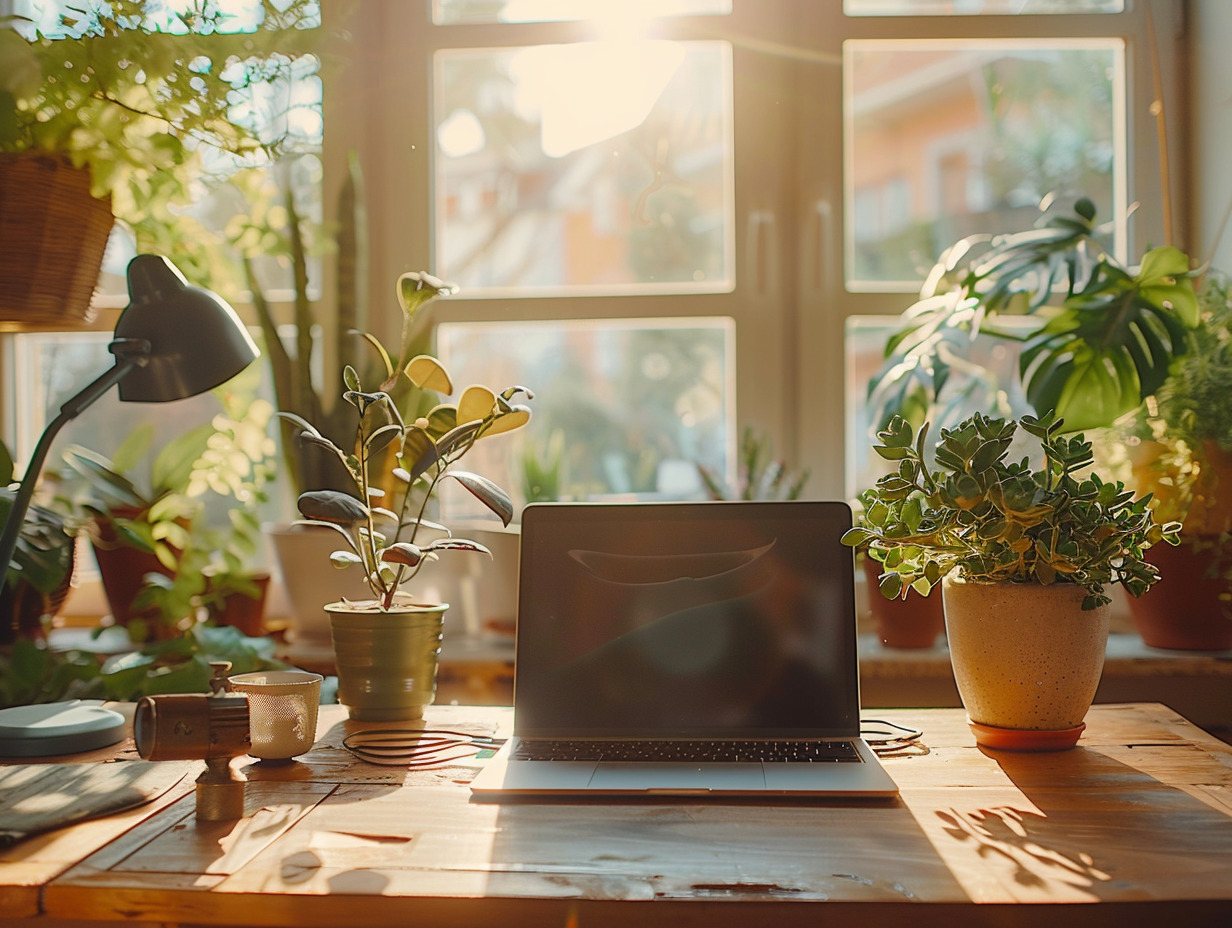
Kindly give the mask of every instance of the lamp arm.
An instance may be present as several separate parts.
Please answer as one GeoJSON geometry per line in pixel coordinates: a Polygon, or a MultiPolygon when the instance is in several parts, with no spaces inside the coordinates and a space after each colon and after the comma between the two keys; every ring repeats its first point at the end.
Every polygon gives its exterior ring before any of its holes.
{"type": "Polygon", "coordinates": [[[8,515],[0,541],[0,590],[7,584],[8,572],[28,509],[32,500],[41,470],[53,440],[64,425],[75,418],[133,370],[144,363],[149,347],[145,342],[145,352],[116,351],[113,343],[113,352],[117,357],[115,365],[62,405],[59,414],[46,428],[40,438],[19,487],[8,515]]]}

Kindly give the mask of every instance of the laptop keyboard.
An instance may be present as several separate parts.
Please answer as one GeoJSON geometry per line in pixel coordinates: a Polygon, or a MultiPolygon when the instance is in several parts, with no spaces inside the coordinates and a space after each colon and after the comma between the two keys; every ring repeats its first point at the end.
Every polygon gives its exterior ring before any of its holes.
{"type": "Polygon", "coordinates": [[[714,762],[769,762],[802,763],[858,762],[860,758],[851,741],[785,740],[781,741],[683,740],[629,741],[553,740],[549,741],[520,742],[511,757],[516,760],[556,761],[677,762],[699,763],[714,762]]]}

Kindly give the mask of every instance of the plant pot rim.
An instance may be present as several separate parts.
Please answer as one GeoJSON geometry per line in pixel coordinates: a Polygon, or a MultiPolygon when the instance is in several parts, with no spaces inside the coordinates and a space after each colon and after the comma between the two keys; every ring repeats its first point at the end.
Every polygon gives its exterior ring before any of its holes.
{"type": "Polygon", "coordinates": [[[397,602],[389,609],[382,609],[376,599],[357,601],[341,600],[328,603],[324,606],[325,610],[335,615],[388,615],[444,612],[449,608],[449,603],[431,603],[397,602]]]}

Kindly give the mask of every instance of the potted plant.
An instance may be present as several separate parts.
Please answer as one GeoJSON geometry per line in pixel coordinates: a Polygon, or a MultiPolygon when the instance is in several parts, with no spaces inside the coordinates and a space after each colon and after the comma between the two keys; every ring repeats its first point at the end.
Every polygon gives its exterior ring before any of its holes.
{"type": "Polygon", "coordinates": [[[1198,289],[1201,323],[1191,336],[1192,349],[1177,361],[1154,402],[1140,410],[1121,437],[1130,445],[1135,479],[1141,490],[1151,492],[1157,520],[1177,520],[1184,524],[1180,546],[1152,551],[1150,557],[1165,576],[1149,594],[1130,602],[1130,614],[1145,643],[1155,647],[1190,650],[1219,650],[1232,648],[1232,403],[1232,294],[1225,276],[1209,273],[1198,289]]]}
{"type": "Polygon", "coordinates": [[[748,500],[799,499],[810,477],[809,470],[794,474],[785,462],[775,458],[769,438],[747,425],[741,434],[738,458],[738,483],[734,489],[726,486],[721,476],[705,464],[697,463],[697,471],[711,500],[737,499],[748,500]]]}
{"type": "Polygon", "coordinates": [[[1176,544],[1180,524],[1156,524],[1146,498],[1137,498],[1121,484],[1082,472],[1094,461],[1091,445],[1082,435],[1062,436],[1062,421],[1051,414],[1014,421],[976,414],[952,429],[943,429],[935,451],[935,470],[926,461],[928,422],[917,432],[899,416],[880,434],[875,453],[898,466],[866,494],[865,524],[845,533],[844,544],[869,548],[887,569],[879,589],[890,598],[911,588],[925,595],[942,586],[947,634],[956,682],[979,745],[1039,751],[1075,745],[1101,675],[1109,622],[1107,586],[1118,582],[1136,597],[1158,580],[1158,570],[1144,559],[1144,552],[1160,540],[1176,544]],[[1020,428],[1035,443],[1039,462],[1010,461],[1011,446],[1020,428]]]}
{"type": "Polygon", "coordinates": [[[131,228],[140,243],[176,241],[177,207],[192,205],[205,151],[222,151],[242,156],[275,153],[281,140],[259,138],[236,103],[245,92],[290,67],[293,57],[307,52],[313,33],[302,28],[315,6],[310,0],[264,1],[255,31],[230,32],[223,7],[199,3],[183,14],[139,0],[112,0],[76,9],[44,34],[24,16],[7,16],[0,27],[0,189],[0,303],[21,324],[50,325],[90,321],[89,304],[114,216],[131,228]]]}
{"type": "Polygon", "coordinates": [[[86,494],[79,504],[88,518],[86,529],[96,558],[111,614],[116,623],[127,626],[134,640],[140,642],[157,633],[154,611],[133,605],[150,573],[174,575],[179,553],[186,548],[190,524],[200,510],[200,502],[187,494],[194,465],[205,451],[213,428],[208,424],[194,428],[165,445],[149,463],[149,482],[138,487],[136,471],[148,457],[154,438],[153,425],[143,424],[132,431],[111,458],[82,446],[70,446],[62,453],[66,464],[86,481],[86,494]]]}
{"type": "Polygon", "coordinates": [[[241,559],[255,553],[259,503],[266,497],[263,488],[272,475],[273,442],[266,431],[274,410],[267,401],[253,398],[250,380],[256,374],[244,374],[213,391],[223,408],[212,420],[173,438],[151,455],[155,429],[149,422],[134,429],[111,458],[90,449],[72,445],[62,454],[68,466],[85,480],[86,492],[78,504],[88,517],[87,527],[113,618],[139,642],[194,618],[194,607],[205,589],[204,569],[213,561],[227,564],[236,574],[244,568],[241,559]],[[216,529],[201,518],[208,498],[228,499],[229,530],[216,529]]]}
{"type": "MultiPolygon", "coordinates": [[[[278,408],[304,419],[337,445],[344,446],[356,432],[356,410],[348,404],[331,401],[336,377],[348,365],[358,370],[364,383],[381,382],[405,420],[414,420],[431,409],[439,397],[432,385],[417,387],[404,372],[411,359],[427,351],[430,337],[426,304],[450,291],[430,286],[412,287],[400,297],[403,312],[396,352],[386,352],[377,338],[368,335],[374,346],[366,345],[363,333],[367,324],[365,215],[361,173],[357,159],[352,156],[336,200],[337,227],[331,231],[303,215],[290,188],[279,192],[272,177],[238,176],[233,182],[244,191],[245,202],[282,203],[278,210],[254,209],[231,224],[232,242],[241,255],[262,334],[278,408]],[[257,270],[251,258],[253,254],[277,255],[291,266],[295,339],[283,341],[274,309],[264,295],[257,270]],[[332,245],[335,267],[332,311],[321,311],[309,292],[309,254],[332,245]],[[244,185],[255,179],[261,186],[256,192],[244,185]]],[[[290,606],[293,634],[306,641],[329,639],[322,606],[342,593],[363,596],[364,584],[358,580],[332,578],[300,569],[300,564],[317,562],[335,546],[330,535],[301,524],[267,526],[290,606]]],[[[298,442],[291,422],[282,422],[282,476],[295,498],[307,490],[327,488],[344,490],[351,485],[350,473],[336,460],[298,442]]],[[[388,470],[393,466],[387,454],[374,468],[388,470]]]]}
{"type": "MultiPolygon", "coordinates": [[[[875,635],[884,647],[897,649],[922,650],[934,647],[944,628],[944,615],[941,597],[931,597],[921,594],[909,586],[905,592],[890,598],[879,594],[882,578],[889,578],[895,572],[886,570],[876,554],[865,544],[856,550],[857,564],[863,573],[869,612],[872,619],[875,635]]],[[[871,490],[861,493],[853,507],[853,522],[858,527],[867,527],[866,511],[873,503],[871,490]]]]}
{"type": "MultiPolygon", "coordinates": [[[[0,647],[21,639],[41,639],[45,637],[44,618],[55,615],[67,597],[75,563],[77,527],[66,506],[54,500],[45,505],[37,503],[30,506],[15,548],[12,563],[0,594],[0,647]]],[[[14,500],[14,463],[7,446],[0,442],[0,510],[0,523],[6,522],[14,500]]]]}
{"type": "MultiPolygon", "coordinates": [[[[330,555],[334,566],[360,570],[372,599],[358,602],[342,600],[327,605],[339,681],[339,698],[353,718],[372,720],[416,719],[433,699],[443,616],[449,604],[420,602],[400,588],[443,552],[490,552],[478,542],[454,537],[443,524],[426,519],[428,506],[445,480],[456,481],[508,525],[515,511],[508,494],[486,478],[454,467],[479,439],[521,427],[530,419],[530,408],[513,402],[526,388],[513,386],[498,394],[484,386],[469,386],[455,404],[443,403],[408,424],[385,386],[366,391],[354,367],[345,367],[343,400],[355,409],[358,424],[353,442],[341,447],[295,413],[279,412],[299,429],[299,440],[343,463],[354,482],[354,495],[334,489],[309,490],[297,499],[304,524],[326,528],[342,538],[346,546],[330,555]],[[398,465],[389,474],[388,486],[377,485],[384,474],[376,465],[385,450],[393,451],[398,465]]],[[[420,354],[398,369],[376,339],[369,339],[386,364],[386,384],[405,375],[415,386],[452,394],[452,384],[438,359],[420,354]]],[[[451,288],[427,274],[415,273],[402,275],[396,287],[408,319],[433,295],[451,288]]]]}

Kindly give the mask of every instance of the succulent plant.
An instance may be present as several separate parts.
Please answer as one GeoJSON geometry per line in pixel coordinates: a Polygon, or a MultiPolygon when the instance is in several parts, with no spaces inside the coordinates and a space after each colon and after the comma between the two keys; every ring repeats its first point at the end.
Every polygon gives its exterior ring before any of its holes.
{"type": "Polygon", "coordinates": [[[1119,482],[1106,481],[1086,470],[1093,460],[1092,446],[1083,435],[1062,435],[1063,420],[1050,413],[1041,418],[1026,415],[1017,421],[975,414],[952,429],[942,429],[935,450],[935,470],[926,464],[928,422],[917,431],[899,416],[878,434],[877,454],[899,467],[861,495],[865,519],[842,537],[845,545],[864,549],[884,566],[878,588],[888,598],[903,597],[910,588],[926,595],[948,574],[956,571],[965,580],[1076,584],[1085,587],[1084,610],[1110,602],[1105,587],[1120,582],[1132,596],[1142,595],[1159,577],[1157,569],[1143,559],[1143,551],[1161,541],[1177,545],[1180,523],[1155,524],[1146,496],[1137,498],[1119,482]],[[1038,443],[1043,462],[1033,468],[1028,458],[1010,461],[1011,447],[1019,428],[1038,443]]]}

